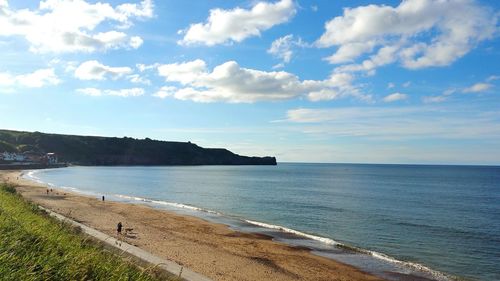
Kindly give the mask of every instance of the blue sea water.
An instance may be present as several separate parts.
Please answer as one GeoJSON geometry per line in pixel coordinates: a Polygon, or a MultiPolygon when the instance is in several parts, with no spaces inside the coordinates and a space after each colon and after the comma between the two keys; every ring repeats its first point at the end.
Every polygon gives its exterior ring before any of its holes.
{"type": "Polygon", "coordinates": [[[457,276],[472,280],[500,280],[500,167],[488,166],[446,166],[280,163],[276,166],[184,166],[162,167],[73,167],[28,172],[26,176],[60,187],[69,188],[98,196],[102,194],[117,200],[147,204],[197,215],[207,219],[225,223],[239,230],[265,232],[284,242],[311,247],[315,253],[343,261],[389,279],[408,280],[408,274],[433,279],[445,279],[449,276],[457,276]],[[357,252],[339,250],[338,244],[359,248],[357,252]]]}

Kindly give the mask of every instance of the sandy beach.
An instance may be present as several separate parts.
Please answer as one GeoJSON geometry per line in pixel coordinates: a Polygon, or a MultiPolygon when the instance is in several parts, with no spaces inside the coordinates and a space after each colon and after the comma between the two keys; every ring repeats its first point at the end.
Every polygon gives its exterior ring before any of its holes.
{"type": "Polygon", "coordinates": [[[1,179],[15,184],[19,193],[35,203],[110,235],[116,236],[116,224],[120,221],[125,227],[134,229],[122,237],[128,242],[159,256],[176,262],[215,280],[381,280],[380,278],[364,273],[351,266],[311,254],[308,249],[295,247],[276,242],[266,235],[242,233],[231,230],[227,226],[208,222],[201,219],[156,209],[146,206],[107,201],[103,202],[98,198],[85,196],[61,190],[55,190],[48,195],[45,186],[20,178],[21,171],[0,171],[1,179]]]}

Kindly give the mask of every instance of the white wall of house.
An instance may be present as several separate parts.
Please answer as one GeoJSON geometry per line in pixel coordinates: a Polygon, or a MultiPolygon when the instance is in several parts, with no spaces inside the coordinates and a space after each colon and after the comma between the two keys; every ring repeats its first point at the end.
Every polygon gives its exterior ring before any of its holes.
{"type": "Polygon", "coordinates": [[[47,159],[49,164],[56,164],[58,163],[58,159],[56,154],[54,153],[48,153],[47,155],[47,159]]]}
{"type": "Polygon", "coordinates": [[[22,154],[12,153],[8,152],[4,152],[0,154],[0,159],[2,159],[6,161],[13,161],[22,162],[27,160],[26,156],[22,154]]]}

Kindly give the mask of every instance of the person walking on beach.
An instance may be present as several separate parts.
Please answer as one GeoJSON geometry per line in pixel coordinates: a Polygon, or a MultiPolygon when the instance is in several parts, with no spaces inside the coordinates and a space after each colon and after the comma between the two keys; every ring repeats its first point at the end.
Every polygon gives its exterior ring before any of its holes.
{"type": "Polygon", "coordinates": [[[102,199],[103,203],[105,200],[105,196],[103,194],[102,199]]]}
{"type": "Polygon", "coordinates": [[[117,234],[120,235],[122,230],[122,224],[120,221],[117,225],[117,234]]]}

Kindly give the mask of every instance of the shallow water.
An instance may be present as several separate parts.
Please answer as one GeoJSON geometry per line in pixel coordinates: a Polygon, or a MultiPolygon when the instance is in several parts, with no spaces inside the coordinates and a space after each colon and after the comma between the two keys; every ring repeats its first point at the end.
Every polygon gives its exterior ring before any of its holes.
{"type": "Polygon", "coordinates": [[[285,242],[313,248],[316,253],[338,259],[394,280],[405,279],[396,274],[388,274],[387,271],[445,279],[433,270],[474,280],[500,280],[500,178],[500,167],[458,166],[327,164],[281,163],[277,166],[208,166],[146,167],[75,167],[32,172],[28,175],[46,183],[61,187],[72,188],[95,195],[105,194],[118,200],[147,203],[154,206],[175,209],[216,221],[222,221],[238,229],[268,233],[285,242]],[[339,242],[356,248],[370,255],[343,251],[334,246],[339,242]],[[296,234],[286,236],[285,232],[296,234]]]}

